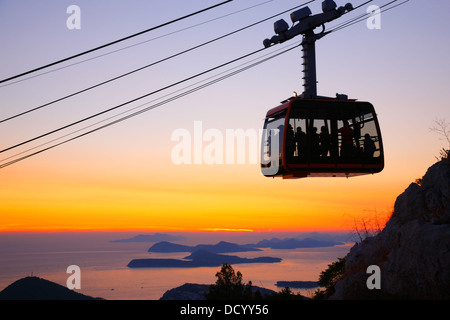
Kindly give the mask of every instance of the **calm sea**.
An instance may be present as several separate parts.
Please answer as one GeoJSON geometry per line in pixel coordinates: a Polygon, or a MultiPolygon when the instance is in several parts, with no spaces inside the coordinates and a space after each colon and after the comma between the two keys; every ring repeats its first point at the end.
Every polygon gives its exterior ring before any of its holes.
{"type": "MultiPolygon", "coordinates": [[[[121,243],[109,241],[127,238],[137,235],[137,233],[114,233],[110,232],[100,233],[87,232],[83,233],[15,234],[0,234],[0,291],[18,279],[31,275],[41,277],[65,286],[67,279],[70,275],[66,273],[68,265],[78,265],[81,270],[81,288],[78,292],[91,296],[115,300],[157,300],[168,290],[186,283],[213,284],[216,280],[215,275],[219,267],[192,268],[180,269],[175,268],[163,269],[130,269],[126,267],[130,260],[137,258],[183,258],[190,253],[159,254],[147,253],[148,248],[154,243],[121,243]]],[[[282,258],[282,263],[266,264],[237,264],[232,267],[242,273],[245,282],[252,281],[253,285],[279,291],[275,284],[278,281],[317,281],[320,274],[331,263],[347,254],[352,244],[324,248],[286,250],[277,250],[267,249],[261,252],[232,253],[241,257],[269,256],[282,258]]],[[[297,234],[270,234],[266,233],[252,234],[183,233],[185,240],[176,243],[192,245],[201,244],[214,244],[222,240],[241,244],[252,243],[275,236],[282,238],[299,235],[297,234]]],[[[301,290],[302,294],[311,295],[315,290],[301,290]]]]}

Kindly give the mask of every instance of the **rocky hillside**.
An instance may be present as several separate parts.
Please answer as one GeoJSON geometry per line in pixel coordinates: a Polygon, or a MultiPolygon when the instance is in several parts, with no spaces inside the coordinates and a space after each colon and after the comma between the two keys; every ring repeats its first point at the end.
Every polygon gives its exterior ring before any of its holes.
{"type": "Polygon", "coordinates": [[[396,200],[393,214],[383,230],[376,236],[368,238],[353,247],[346,258],[345,273],[343,278],[335,284],[335,292],[330,299],[369,299],[373,298],[392,299],[450,299],[450,160],[445,159],[430,167],[423,178],[421,184],[412,183],[396,200]],[[367,273],[367,268],[371,265],[377,265],[380,269],[381,289],[375,289],[369,290],[366,283],[372,273],[367,273]]]}

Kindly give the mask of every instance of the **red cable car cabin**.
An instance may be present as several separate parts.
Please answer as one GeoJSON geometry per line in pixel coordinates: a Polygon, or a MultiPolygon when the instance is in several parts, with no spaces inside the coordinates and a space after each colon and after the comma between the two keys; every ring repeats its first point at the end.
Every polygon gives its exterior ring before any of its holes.
{"type": "Polygon", "coordinates": [[[380,130],[374,108],[370,103],[351,100],[341,100],[328,98],[308,99],[293,97],[284,102],[279,106],[268,111],[265,121],[262,140],[261,157],[261,168],[263,175],[270,177],[297,178],[312,177],[350,177],[381,172],[384,167],[384,159],[382,142],[380,130]]]}

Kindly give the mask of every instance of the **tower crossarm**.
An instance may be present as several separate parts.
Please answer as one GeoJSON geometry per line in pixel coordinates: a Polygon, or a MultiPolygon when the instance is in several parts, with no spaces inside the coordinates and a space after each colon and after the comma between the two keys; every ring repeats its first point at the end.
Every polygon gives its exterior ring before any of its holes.
{"type": "Polygon", "coordinates": [[[264,46],[269,47],[274,44],[282,43],[299,35],[305,35],[312,32],[315,28],[319,27],[340,17],[347,12],[353,10],[352,4],[348,3],[344,6],[337,7],[336,3],[332,0],[326,0],[322,2],[322,13],[313,15],[309,7],[304,7],[290,14],[293,25],[290,29],[288,24],[284,19],[279,20],[274,23],[274,30],[276,34],[272,38],[264,40],[264,46]]]}

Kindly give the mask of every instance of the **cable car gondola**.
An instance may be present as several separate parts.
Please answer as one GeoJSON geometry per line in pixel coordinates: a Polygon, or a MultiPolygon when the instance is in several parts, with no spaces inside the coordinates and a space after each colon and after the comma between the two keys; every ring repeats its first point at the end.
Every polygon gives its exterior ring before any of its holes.
{"type": "Polygon", "coordinates": [[[261,150],[261,171],[264,176],[290,178],[319,177],[348,177],[378,173],[384,169],[384,156],[380,128],[374,108],[371,103],[350,99],[345,95],[338,95],[334,98],[317,96],[316,79],[315,42],[325,36],[325,23],[335,20],[347,12],[353,10],[353,6],[349,3],[339,9],[333,0],[324,0],[322,4],[323,13],[312,15],[308,6],[291,13],[292,28],[283,20],[275,21],[274,28],[276,35],[269,39],[264,40],[264,47],[269,47],[273,44],[281,43],[298,35],[303,35],[302,48],[303,53],[304,91],[301,96],[294,96],[286,100],[279,106],[268,111],[265,118],[261,150]],[[314,29],[320,26],[324,27],[321,33],[314,33],[314,29]]]}
{"type": "Polygon", "coordinates": [[[349,177],[381,172],[384,166],[384,158],[382,142],[378,121],[372,104],[353,100],[345,100],[325,98],[307,99],[300,97],[292,97],[279,106],[268,111],[266,117],[264,125],[261,153],[261,168],[263,175],[270,177],[297,178],[310,177],[349,177]]]}

